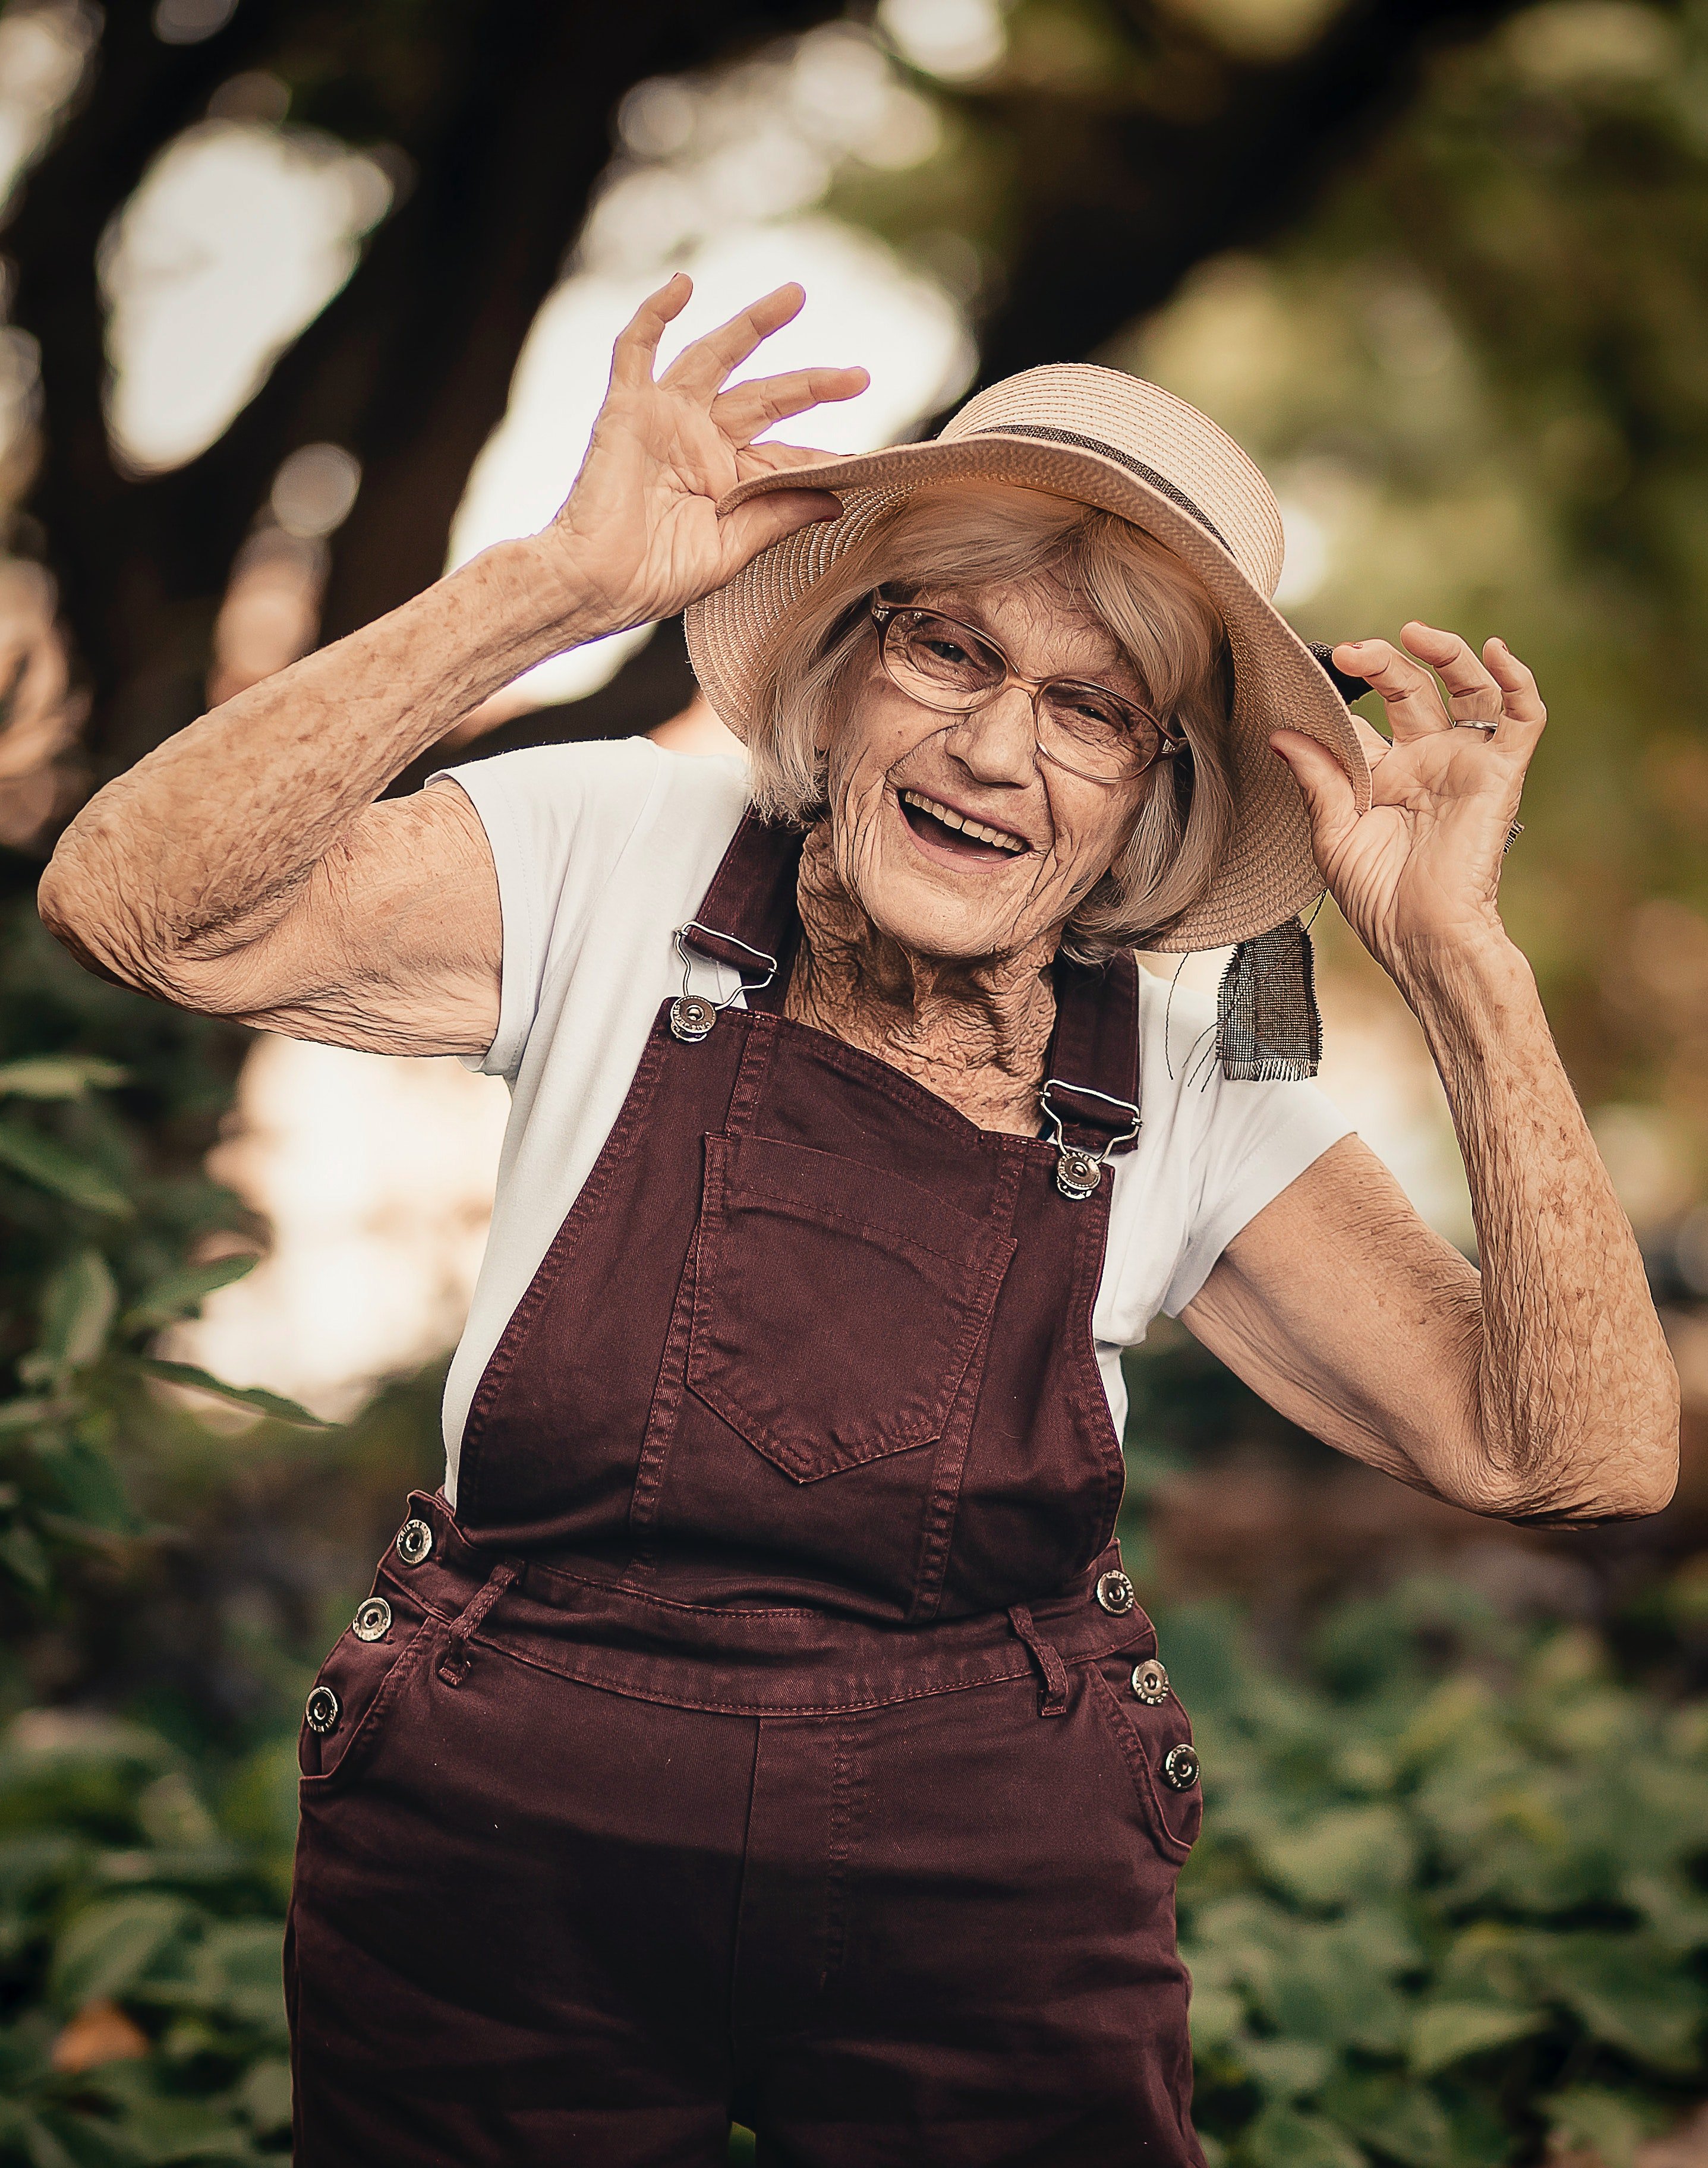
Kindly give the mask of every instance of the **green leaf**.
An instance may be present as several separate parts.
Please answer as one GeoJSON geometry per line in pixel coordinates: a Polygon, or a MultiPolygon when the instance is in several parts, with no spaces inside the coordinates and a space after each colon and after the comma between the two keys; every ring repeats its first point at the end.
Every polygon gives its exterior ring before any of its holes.
{"type": "Polygon", "coordinates": [[[38,1515],[43,1527],[66,1525],[66,1533],[84,1541],[96,1535],[134,1535],[143,1526],[129,1500],[119,1469],[108,1455],[81,1437],[72,1437],[48,1447],[37,1446],[38,1458],[57,1489],[63,1512],[51,1515],[43,1509],[38,1515]]]}
{"type": "Polygon", "coordinates": [[[1546,2012],[1482,2004],[1443,2001],[1429,2005],[1417,2013],[1412,2030],[1409,2063],[1413,2074],[1425,2077],[1469,2057],[1503,2047],[1546,2027],[1549,2022],[1546,2012]]]}
{"type": "Polygon", "coordinates": [[[1562,2149],[1574,2149],[1594,2154],[1605,2168],[1635,2168],[1637,2145],[1657,2128],[1660,2120],[1638,2102],[1599,2087],[1580,2086],[1569,2089],[1540,2103],[1551,2120],[1550,2144],[1562,2149]]]}
{"type": "Polygon", "coordinates": [[[1315,2093],[1328,2076],[1335,2061],[1333,2050],[1322,2042],[1283,2038],[1254,2038],[1242,2041],[1233,2051],[1237,2059],[1267,2098],[1289,2100],[1315,2093]]]}
{"type": "Polygon", "coordinates": [[[1190,2001],[1189,2021],[1195,2053],[1202,2058],[1236,2038],[1243,2026],[1244,2006],[1239,1996],[1226,1989],[1194,1986],[1190,2001]]]}
{"type": "Polygon", "coordinates": [[[144,2095],[129,2103],[127,2133],[141,2144],[152,2168],[164,2168],[168,2163],[233,2160],[253,2161],[258,2159],[246,2132],[236,2124],[224,2104],[194,2099],[144,2095]]]}
{"type": "Polygon", "coordinates": [[[289,2129],[291,2119],[291,2080],[289,2062],[283,2058],[269,2058],[253,2064],[239,2086],[237,2097],[242,2112],[256,2129],[265,2135],[289,2129]]]}
{"type": "Polygon", "coordinates": [[[45,2118],[20,2105],[12,2112],[15,2119],[8,2134],[13,2145],[22,2149],[33,2168],[78,2168],[73,2156],[67,2151],[45,2118]]]}
{"type": "Polygon", "coordinates": [[[117,1307],[117,1290],[106,1261],[97,1250],[86,1246],[61,1266],[50,1278],[43,1296],[40,1347],[56,1374],[75,1369],[95,1360],[104,1349],[117,1307]]]}
{"type": "Polygon", "coordinates": [[[1594,2037],[1652,2068],[1686,2075],[1700,2069],[1700,2032],[1708,2013],[1708,1995],[1665,1954],[1637,1934],[1584,1933],[1535,1937],[1534,1963],[1540,1979],[1572,2009],[1594,2037]]]}
{"type": "Polygon", "coordinates": [[[1343,2073],[1325,2089],[1319,2102],[1322,2110],[1353,2135],[1407,2168],[1444,2168],[1455,2159],[1453,2133],[1442,2104],[1429,2088],[1386,2073],[1343,2073]]]}
{"type": "Polygon", "coordinates": [[[127,1332],[159,1328],[196,1310],[210,1294],[246,1276],[260,1260],[252,1254],[235,1254],[171,1273],[152,1284],[122,1320],[127,1332]]]}
{"type": "Polygon", "coordinates": [[[50,1969],[50,1990],[59,2007],[77,2009],[95,2001],[119,1999],[137,1984],[168,1949],[180,1940],[194,1916],[192,1908],[178,1899],[158,1894],[139,1894],[97,1903],[76,1916],[59,1939],[50,1969]]]}
{"type": "Polygon", "coordinates": [[[26,1397],[0,1405],[0,1435],[11,1434],[56,1421],[63,1421],[79,1411],[79,1402],[26,1397]]]}
{"type": "Polygon", "coordinates": [[[1240,2151],[1253,2168],[1367,2168],[1367,2155],[1335,2126],[1325,2119],[1277,2102],[1269,2105],[1244,2134],[1240,2151]]]}
{"type": "Polygon", "coordinates": [[[147,1375],[173,1384],[193,1390],[258,1412],[280,1421],[311,1428],[329,1428],[334,1427],[317,1417],[291,1400],[260,1388],[239,1388],[226,1384],[197,1367],[147,1356],[136,1358],[136,1367],[147,1375]]]}
{"type": "Polygon", "coordinates": [[[1265,2015],[1279,2034],[1382,2052],[1398,2048],[1405,2033],[1405,2006],[1391,1979],[1407,1961],[1407,1947],[1383,1915],[1365,1914],[1324,1925],[1294,1920],[1268,1950],[1253,1953],[1248,1978],[1265,2015]]]}
{"type": "Polygon", "coordinates": [[[196,1953],[191,1985],[197,2008],[227,2021],[261,2027],[283,2040],[288,2035],[283,1983],[282,1928],[279,1923],[243,1921],[211,1926],[196,1953]]]}
{"type": "Polygon", "coordinates": [[[34,1529],[21,1522],[13,1524],[0,1533],[0,1566],[26,1588],[38,1595],[48,1586],[51,1574],[47,1556],[34,1529]]]}
{"type": "Polygon", "coordinates": [[[118,1065],[96,1057],[67,1054],[28,1057],[0,1065],[0,1094],[42,1100],[77,1098],[92,1088],[112,1088],[128,1081],[128,1072],[118,1065]]]}
{"type": "Polygon", "coordinates": [[[1296,1900],[1312,1906],[1341,1905],[1354,1899],[1385,1895],[1405,1884],[1413,1871],[1416,1844],[1402,1817],[1389,1805],[1372,1805],[1329,1810],[1317,1815],[1306,1828],[1274,1835],[1260,1847],[1260,1857],[1273,1878],[1296,1900]]]}
{"type": "Polygon", "coordinates": [[[75,1156],[54,1140],[9,1123],[0,1121],[0,1163],[51,1193],[90,1210],[118,1217],[134,1216],[133,1202],[114,1187],[104,1174],[75,1156]]]}

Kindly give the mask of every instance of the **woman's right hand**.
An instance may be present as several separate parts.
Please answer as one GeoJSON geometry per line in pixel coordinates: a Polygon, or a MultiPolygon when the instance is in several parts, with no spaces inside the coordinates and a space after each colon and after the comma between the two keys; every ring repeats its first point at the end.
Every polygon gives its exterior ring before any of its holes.
{"type": "Polygon", "coordinates": [[[565,505],[536,540],[570,587],[583,639],[667,618],[724,583],[765,547],[814,520],[839,517],[840,500],[825,491],[777,491],[752,501],[720,520],[715,507],[739,482],[831,456],[803,448],[751,440],[769,425],[822,403],[855,397],[870,380],[863,368],[809,368],[722,388],[732,371],[800,311],[806,296],[799,284],[785,285],[686,348],[661,376],[653,374],[659,339],[692,295],[691,280],[679,273],[644,303],[615,345],[610,384],[582,468],[565,505]]]}

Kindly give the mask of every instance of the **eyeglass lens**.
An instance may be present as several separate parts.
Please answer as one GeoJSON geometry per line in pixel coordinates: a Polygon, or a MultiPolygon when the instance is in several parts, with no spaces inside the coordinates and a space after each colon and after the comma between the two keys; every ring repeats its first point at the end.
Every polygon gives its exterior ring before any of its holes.
{"type": "MultiPolygon", "coordinates": [[[[923,704],[949,712],[968,712],[1008,682],[1009,667],[998,652],[959,622],[925,610],[897,610],[883,626],[883,658],[894,683],[923,704]]],[[[1057,678],[1045,683],[1035,704],[1041,747],[1088,773],[1117,778],[1136,774],[1157,758],[1165,737],[1156,720],[1109,688],[1088,682],[1057,678]]]]}

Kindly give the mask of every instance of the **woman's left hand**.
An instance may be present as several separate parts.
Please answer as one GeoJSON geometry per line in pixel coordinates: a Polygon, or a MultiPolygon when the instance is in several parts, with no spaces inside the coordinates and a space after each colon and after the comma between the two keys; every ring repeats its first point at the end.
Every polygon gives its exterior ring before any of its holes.
{"type": "Polygon", "coordinates": [[[1402,986],[1450,951],[1506,938],[1497,911],[1499,875],[1525,774],[1547,718],[1532,674],[1498,638],[1487,641],[1481,656],[1456,634],[1413,622],[1402,629],[1402,650],[1380,638],[1340,644],[1333,653],[1337,668],[1367,678],[1386,704],[1392,742],[1359,720],[1356,725],[1371,763],[1372,805],[1360,817],[1346,774],[1328,751],[1301,732],[1282,730],[1270,741],[1292,770],[1306,804],[1316,855],[1326,884],[1359,938],[1402,986]]]}

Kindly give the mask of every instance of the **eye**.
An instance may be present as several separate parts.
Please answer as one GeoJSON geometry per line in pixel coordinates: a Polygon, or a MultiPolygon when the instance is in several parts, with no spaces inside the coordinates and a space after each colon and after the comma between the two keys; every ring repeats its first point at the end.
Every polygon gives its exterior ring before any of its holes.
{"type": "Polygon", "coordinates": [[[1102,688],[1083,684],[1064,684],[1053,688],[1051,704],[1067,720],[1091,729],[1119,732],[1128,730],[1135,720],[1123,702],[1102,688]]]}
{"type": "Polygon", "coordinates": [[[992,656],[952,621],[930,614],[923,614],[913,620],[907,633],[907,649],[918,665],[940,672],[986,676],[999,667],[992,656]]]}

